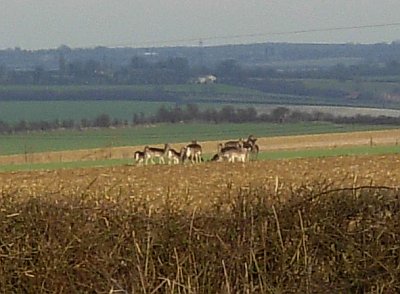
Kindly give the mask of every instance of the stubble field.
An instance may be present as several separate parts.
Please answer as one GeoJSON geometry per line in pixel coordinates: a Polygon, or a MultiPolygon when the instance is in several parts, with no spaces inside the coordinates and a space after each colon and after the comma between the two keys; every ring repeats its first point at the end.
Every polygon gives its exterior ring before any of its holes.
{"type": "MultiPolygon", "coordinates": [[[[400,224],[398,216],[400,212],[400,154],[388,154],[269,160],[240,163],[219,163],[207,162],[195,165],[177,165],[123,166],[0,173],[0,292],[43,293],[319,293],[397,293],[400,289],[400,224]]],[[[380,132],[307,136],[280,140],[271,138],[259,139],[261,149],[276,148],[290,149],[355,145],[381,144],[394,143],[398,132],[380,132]]],[[[216,142],[208,142],[209,149],[214,148],[216,142]]]]}
{"type": "Polygon", "coordinates": [[[0,173],[1,193],[43,197],[56,194],[65,196],[82,194],[97,196],[102,194],[112,197],[127,197],[137,200],[147,200],[150,204],[155,206],[166,201],[174,201],[178,205],[191,209],[198,207],[204,208],[214,204],[222,195],[226,195],[230,191],[248,187],[260,187],[269,190],[279,189],[287,193],[297,187],[323,182],[332,187],[346,187],[372,185],[398,187],[400,180],[400,154],[374,156],[349,156],[318,158],[261,161],[245,163],[205,163],[197,165],[186,165],[166,166],[162,165],[148,166],[128,166],[97,168],[73,169],[47,171],[0,173]]]}

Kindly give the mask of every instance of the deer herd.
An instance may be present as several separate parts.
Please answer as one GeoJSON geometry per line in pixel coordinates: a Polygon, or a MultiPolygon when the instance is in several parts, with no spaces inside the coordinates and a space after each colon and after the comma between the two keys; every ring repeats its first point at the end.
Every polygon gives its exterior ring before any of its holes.
{"type": "MultiPolygon", "coordinates": [[[[134,155],[134,159],[137,164],[144,164],[146,165],[150,163],[155,164],[155,158],[159,164],[176,164],[189,162],[192,163],[199,163],[203,161],[202,146],[196,141],[192,141],[191,143],[182,148],[178,151],[172,148],[170,144],[165,144],[164,148],[160,148],[145,146],[144,151],[136,151],[134,155]]],[[[218,144],[218,148],[217,152],[209,161],[221,162],[223,161],[232,162],[244,162],[256,159],[259,151],[259,147],[256,143],[256,139],[252,134],[245,140],[242,138],[236,141],[230,141],[218,144]]]]}

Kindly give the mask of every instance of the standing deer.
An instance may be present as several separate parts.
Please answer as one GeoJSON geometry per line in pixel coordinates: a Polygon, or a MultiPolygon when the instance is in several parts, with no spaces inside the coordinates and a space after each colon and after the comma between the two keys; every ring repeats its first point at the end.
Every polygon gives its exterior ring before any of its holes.
{"type": "Polygon", "coordinates": [[[226,160],[229,162],[233,162],[237,161],[240,162],[244,162],[248,160],[248,150],[244,148],[241,146],[240,148],[230,147],[223,147],[223,144],[219,144],[218,147],[218,154],[214,156],[216,162],[217,161],[226,160]]]}
{"type": "Polygon", "coordinates": [[[168,163],[171,164],[171,163],[176,164],[177,164],[181,161],[182,155],[186,152],[186,148],[184,147],[183,146],[180,150],[180,152],[178,152],[174,149],[170,148],[167,152],[168,163]]]}
{"type": "Polygon", "coordinates": [[[163,149],[161,148],[152,147],[146,146],[144,149],[144,153],[145,165],[147,165],[149,160],[150,160],[153,165],[154,163],[154,158],[158,158],[158,163],[163,164],[165,164],[165,158],[167,155],[169,148],[170,150],[170,146],[169,144],[165,144],[163,149]]]}
{"type": "Polygon", "coordinates": [[[192,141],[192,143],[186,146],[183,153],[181,155],[182,164],[187,159],[191,161],[191,163],[201,163],[199,162],[203,161],[202,156],[202,149],[201,145],[198,144],[197,141],[192,141]]]}
{"type": "Polygon", "coordinates": [[[259,147],[255,142],[258,140],[252,135],[251,134],[245,142],[244,140],[243,146],[248,152],[254,160],[258,158],[257,157],[259,152],[259,147]]]}
{"type": "Polygon", "coordinates": [[[243,138],[238,139],[240,140],[234,141],[229,141],[224,143],[224,147],[229,147],[240,148],[240,146],[243,146],[244,140],[243,142],[243,138]]]}
{"type": "MultiPolygon", "coordinates": [[[[250,154],[254,156],[251,156],[253,159],[257,158],[258,152],[259,152],[259,148],[257,144],[256,145],[257,138],[253,135],[249,135],[246,141],[242,138],[236,141],[229,141],[224,143],[220,148],[234,148],[238,149],[243,148],[247,151],[246,160],[250,160],[250,154]]],[[[225,156],[225,159],[227,159],[227,156],[225,156]]],[[[233,152],[232,150],[231,153],[233,152]]]]}
{"type": "Polygon", "coordinates": [[[136,164],[143,164],[145,159],[145,155],[143,151],[136,151],[134,154],[134,159],[136,164]]]}

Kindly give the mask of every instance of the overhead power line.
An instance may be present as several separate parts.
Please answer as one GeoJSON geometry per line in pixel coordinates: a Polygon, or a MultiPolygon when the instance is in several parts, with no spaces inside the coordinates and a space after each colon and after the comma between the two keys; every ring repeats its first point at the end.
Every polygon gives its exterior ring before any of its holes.
{"type": "MultiPolygon", "coordinates": [[[[147,41],[135,43],[136,46],[143,46],[166,45],[174,45],[188,43],[198,42],[199,40],[206,41],[231,40],[243,38],[267,37],[269,36],[288,35],[303,34],[319,32],[343,31],[346,30],[355,30],[375,28],[393,27],[400,26],[400,22],[394,22],[390,23],[386,23],[365,25],[336,27],[322,28],[310,29],[287,31],[280,31],[260,33],[245,34],[223,35],[206,37],[188,38],[176,39],[147,41]]],[[[134,44],[125,44],[127,46],[134,44]]],[[[117,45],[120,46],[125,46],[123,45],[117,45]]]]}
{"type": "Polygon", "coordinates": [[[362,29],[371,28],[385,27],[396,26],[400,26],[400,22],[396,23],[391,23],[381,24],[369,25],[353,26],[337,27],[318,29],[310,29],[304,30],[290,31],[276,32],[272,32],[264,34],[257,34],[241,35],[233,36],[234,38],[243,36],[243,37],[247,36],[250,37],[274,35],[282,35],[299,34],[317,32],[339,31],[342,30],[362,29]]]}
{"type": "MultiPolygon", "coordinates": [[[[385,27],[396,26],[400,26],[400,22],[395,23],[377,24],[371,25],[351,26],[337,27],[314,29],[297,30],[291,31],[271,32],[263,33],[243,34],[231,35],[201,38],[203,40],[228,39],[232,39],[250,37],[261,37],[265,36],[265,37],[273,35],[287,35],[298,34],[318,32],[339,31],[344,30],[361,29],[374,28],[385,27]]],[[[190,41],[194,41],[199,39],[193,39],[190,41]]]]}

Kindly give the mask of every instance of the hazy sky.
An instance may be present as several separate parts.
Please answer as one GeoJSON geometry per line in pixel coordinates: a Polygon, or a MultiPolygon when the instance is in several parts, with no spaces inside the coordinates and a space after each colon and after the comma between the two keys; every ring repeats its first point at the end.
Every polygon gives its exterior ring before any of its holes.
{"type": "Polygon", "coordinates": [[[400,39],[400,25],[360,29],[290,34],[274,34],[284,32],[393,23],[400,23],[400,0],[306,0],[302,1],[290,0],[179,0],[21,0],[0,0],[0,49],[19,47],[26,49],[56,48],[62,44],[72,47],[119,46],[149,47],[163,45],[197,45],[202,37],[205,45],[230,43],[269,42],[281,41],[297,42],[341,43],[345,42],[364,43],[389,42],[400,39]],[[229,38],[238,35],[242,37],[229,38]]]}

